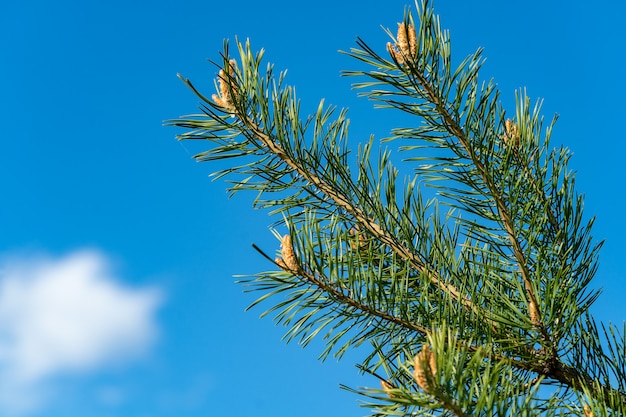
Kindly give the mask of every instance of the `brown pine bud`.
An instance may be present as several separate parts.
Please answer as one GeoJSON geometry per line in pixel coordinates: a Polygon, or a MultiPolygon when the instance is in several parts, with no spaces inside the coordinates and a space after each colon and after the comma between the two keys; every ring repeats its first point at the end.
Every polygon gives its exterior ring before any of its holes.
{"type": "Polygon", "coordinates": [[[387,49],[390,54],[398,63],[402,64],[409,60],[411,60],[416,56],[417,50],[417,44],[415,28],[409,24],[408,26],[404,23],[398,23],[398,28],[395,47],[392,43],[387,43],[387,49]]]}
{"type": "Polygon", "coordinates": [[[434,386],[432,384],[437,373],[436,358],[434,352],[432,352],[429,346],[425,345],[421,350],[414,358],[414,369],[413,376],[418,386],[426,393],[432,393],[434,386]]]}
{"type": "Polygon", "coordinates": [[[589,406],[585,404],[583,407],[584,417],[595,417],[595,415],[594,413],[589,406]]]}
{"type": "Polygon", "coordinates": [[[416,56],[417,52],[417,46],[416,33],[415,28],[411,25],[405,26],[407,25],[402,24],[398,31],[402,30],[405,34],[404,37],[408,37],[402,47],[401,50],[406,56],[412,59],[416,56]]]}
{"type": "Polygon", "coordinates": [[[504,141],[507,146],[511,146],[517,148],[520,144],[520,135],[517,124],[510,119],[506,119],[505,124],[505,132],[503,137],[504,141]]]}
{"type": "Polygon", "coordinates": [[[282,269],[287,270],[285,269],[289,269],[288,268],[284,262],[281,258],[277,257],[274,262],[282,269]]]}
{"type": "Polygon", "coordinates": [[[540,313],[535,302],[531,300],[528,305],[530,318],[533,325],[538,326],[540,325],[540,313]]]}
{"type": "Polygon", "coordinates": [[[398,26],[397,36],[396,38],[397,40],[396,45],[399,51],[402,55],[409,56],[409,43],[407,35],[407,28],[405,23],[399,23],[398,26]]]}
{"type": "Polygon", "coordinates": [[[398,60],[397,53],[397,52],[392,42],[387,42],[386,46],[389,53],[392,58],[399,62],[398,60]]]}
{"type": "Polygon", "coordinates": [[[237,85],[235,79],[235,69],[237,65],[235,60],[229,60],[228,76],[222,68],[218,73],[219,95],[215,94],[212,95],[213,101],[220,106],[230,110],[234,109],[234,100],[237,96],[237,85]]]}
{"type": "Polygon", "coordinates": [[[394,396],[390,391],[395,388],[394,387],[391,383],[385,380],[381,380],[380,383],[383,390],[385,391],[389,398],[394,398],[394,396]]]}
{"type": "Polygon", "coordinates": [[[359,231],[358,225],[357,227],[350,229],[349,233],[353,239],[349,241],[350,245],[350,247],[354,250],[358,248],[363,248],[367,246],[367,240],[365,236],[361,233],[359,231]]]}
{"type": "Polygon", "coordinates": [[[281,241],[281,258],[277,258],[275,262],[283,269],[288,271],[295,272],[299,270],[299,266],[297,260],[293,247],[290,235],[284,235],[281,241]]]}

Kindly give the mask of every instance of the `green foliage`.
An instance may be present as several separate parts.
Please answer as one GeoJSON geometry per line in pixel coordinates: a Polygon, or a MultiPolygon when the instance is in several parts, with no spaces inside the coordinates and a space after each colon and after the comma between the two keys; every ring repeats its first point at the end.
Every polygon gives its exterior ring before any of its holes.
{"type": "Polygon", "coordinates": [[[286,227],[289,235],[273,270],[240,279],[247,288],[262,293],[257,303],[271,302],[265,313],[287,328],[285,338],[306,345],[314,338],[321,338],[326,346],[320,357],[341,356],[348,350],[361,345],[368,351],[358,369],[383,381],[384,388],[351,389],[368,399],[366,405],[376,415],[582,415],[586,405],[586,415],[618,415],[626,409],[625,333],[603,324],[601,333],[588,310],[599,294],[588,287],[596,269],[600,245],[591,238],[592,222],[584,217],[582,197],[574,190],[574,175],[567,167],[570,151],[549,146],[555,119],[544,127],[540,103],[534,104],[519,90],[515,109],[510,116],[501,104],[495,82],[480,79],[481,50],[454,64],[450,38],[426,0],[416,4],[416,20],[409,11],[387,50],[379,52],[359,39],[355,48],[346,53],[368,69],[343,73],[360,80],[353,86],[379,107],[399,110],[411,116],[412,125],[393,129],[387,143],[395,143],[411,173],[404,176],[392,163],[392,150],[385,148],[373,157],[374,139],[359,145],[356,155],[349,153],[347,112],[321,103],[314,115],[302,116],[295,89],[285,84],[285,73],[275,74],[273,66],[263,64],[263,51],[254,54],[248,42],[236,43],[238,59],[233,60],[226,42],[216,86],[218,94],[209,99],[183,79],[202,101],[200,113],[167,122],[186,129],[179,140],[205,139],[211,148],[195,157],[198,161],[230,160],[228,167],[214,174],[217,178],[228,177],[230,193],[248,189],[258,193],[253,205],[279,216],[276,227],[286,227]],[[428,345],[437,364],[426,388],[414,372],[420,368],[414,357],[428,345]],[[437,198],[425,199],[422,187],[432,187],[437,198]]]}

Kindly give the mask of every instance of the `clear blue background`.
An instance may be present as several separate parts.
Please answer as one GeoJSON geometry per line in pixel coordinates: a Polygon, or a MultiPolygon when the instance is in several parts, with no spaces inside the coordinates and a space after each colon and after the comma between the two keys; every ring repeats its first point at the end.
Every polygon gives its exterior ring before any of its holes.
{"type": "MultiPolygon", "coordinates": [[[[319,344],[306,350],[279,341],[284,330],[257,316],[262,310],[242,311],[255,298],[233,283],[232,274],[253,273],[270,267],[250,246],[253,241],[271,252],[278,246],[266,227],[274,220],[250,209],[250,195],[227,200],[224,184],[207,179],[214,167],[190,159],[202,146],[175,142],[176,129],[162,127],[163,120],[194,112],[198,101],[175,76],[178,71],[211,94],[216,70],[205,59],[218,60],[223,38],[251,38],[253,48],[264,48],[278,69],[289,68],[288,82],[297,86],[299,95],[310,108],[320,100],[351,108],[352,140],[366,139],[371,131],[384,136],[392,113],[375,111],[349,88],[352,80],[339,78],[339,70],[355,67],[350,59],[336,52],[350,48],[358,35],[382,52],[387,40],[380,26],[395,28],[409,1],[189,1],[20,1],[4,1],[0,6],[0,252],[27,250],[62,254],[86,247],[99,249],[113,256],[129,285],[159,285],[166,297],[158,318],[162,336],[146,359],[125,367],[71,376],[59,381],[66,391],[35,416],[243,416],[247,415],[300,416],[359,416],[367,413],[358,407],[358,398],[339,389],[338,384],[377,386],[378,381],[357,376],[351,361],[318,363],[319,344]],[[123,401],[101,402],[95,394],[103,386],[121,387],[125,394],[123,401]]],[[[482,75],[497,80],[505,103],[512,110],[514,90],[525,85],[531,98],[545,98],[544,115],[561,114],[552,140],[573,150],[572,168],[578,172],[577,190],[585,194],[586,214],[598,216],[594,235],[606,240],[595,285],[606,289],[594,310],[603,318],[621,322],[625,316],[623,259],[625,183],[626,45],[626,4],[617,0],[583,1],[439,1],[435,5],[444,26],[451,29],[454,55],[458,60],[482,45],[487,59],[482,75]]]]}

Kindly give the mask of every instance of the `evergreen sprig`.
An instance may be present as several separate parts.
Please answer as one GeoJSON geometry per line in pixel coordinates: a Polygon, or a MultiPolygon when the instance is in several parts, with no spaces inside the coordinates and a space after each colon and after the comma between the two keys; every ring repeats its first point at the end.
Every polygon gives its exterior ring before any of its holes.
{"type": "Polygon", "coordinates": [[[548,415],[618,415],[626,410],[625,333],[608,324],[599,329],[588,310],[599,294],[588,286],[596,271],[600,245],[591,238],[592,220],[584,218],[582,197],[574,190],[574,174],[568,168],[570,151],[549,146],[555,119],[544,128],[540,102],[533,105],[523,90],[517,93],[516,109],[510,117],[501,104],[495,82],[481,80],[482,50],[454,65],[449,33],[443,30],[428,1],[416,2],[417,20],[409,10],[384,51],[378,52],[361,39],[347,54],[368,67],[364,70],[343,73],[361,80],[353,85],[379,107],[397,109],[414,117],[411,126],[394,128],[388,142],[400,141],[399,150],[414,173],[403,176],[392,163],[392,150],[383,149],[373,157],[374,139],[360,145],[354,158],[348,149],[348,112],[320,103],[316,113],[303,118],[294,88],[285,84],[285,72],[275,74],[272,65],[263,66],[263,51],[254,53],[249,43],[236,42],[238,59],[234,59],[226,42],[216,83],[217,94],[208,99],[188,80],[180,77],[202,101],[200,113],[167,122],[187,130],[177,138],[206,140],[212,147],[194,157],[200,161],[232,160],[234,164],[213,174],[218,178],[228,176],[230,193],[249,189],[258,193],[253,205],[279,216],[278,224],[287,227],[273,270],[240,279],[250,289],[263,293],[255,304],[274,301],[264,314],[288,328],[285,338],[305,345],[320,336],[326,346],[320,357],[341,356],[349,349],[366,344],[371,348],[357,368],[380,379],[382,388],[353,390],[366,397],[375,415],[450,414],[459,416],[503,414],[548,415]],[[434,188],[437,198],[424,198],[423,186],[434,188]]]}

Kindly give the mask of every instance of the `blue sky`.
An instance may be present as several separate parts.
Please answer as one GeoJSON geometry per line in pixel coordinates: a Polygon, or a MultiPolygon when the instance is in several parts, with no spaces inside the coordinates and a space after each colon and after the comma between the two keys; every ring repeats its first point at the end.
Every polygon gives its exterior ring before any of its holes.
{"type": "MultiPolygon", "coordinates": [[[[393,124],[393,114],[373,110],[367,101],[359,100],[339,71],[354,64],[336,51],[349,49],[358,35],[382,51],[387,40],[380,26],[395,28],[408,1],[240,1],[235,4],[213,1],[4,1],[0,6],[0,144],[0,335],[0,415],[39,417],[138,417],[243,415],[357,416],[366,414],[354,396],[339,389],[338,384],[374,386],[379,382],[357,376],[351,360],[318,362],[319,344],[305,350],[279,340],[285,330],[257,317],[262,310],[242,311],[255,298],[233,283],[232,274],[253,273],[268,268],[267,262],[250,248],[252,241],[270,251],[278,247],[267,226],[274,220],[250,208],[251,196],[241,195],[228,201],[223,183],[207,178],[213,167],[190,159],[203,146],[175,142],[176,129],[162,127],[162,121],[196,111],[197,100],[175,76],[179,72],[210,94],[216,70],[205,59],[218,59],[224,38],[249,38],[278,69],[289,69],[288,83],[295,85],[306,106],[315,107],[319,100],[350,108],[352,140],[366,139],[372,131],[380,139],[393,124]]],[[[578,190],[585,194],[586,215],[597,215],[594,237],[606,240],[595,285],[605,290],[594,309],[600,318],[620,322],[625,318],[623,256],[626,175],[622,169],[626,146],[624,128],[626,85],[626,4],[616,1],[508,1],[438,1],[434,3],[445,27],[451,30],[454,56],[459,59],[482,45],[487,59],[482,75],[495,78],[510,109],[516,88],[525,86],[531,98],[543,98],[545,118],[561,114],[552,141],[573,149],[578,190]]]]}

